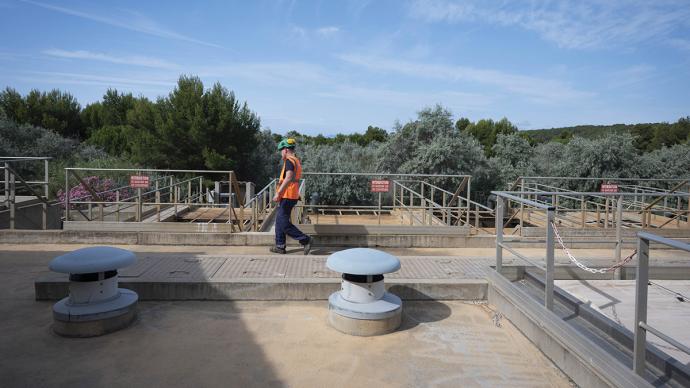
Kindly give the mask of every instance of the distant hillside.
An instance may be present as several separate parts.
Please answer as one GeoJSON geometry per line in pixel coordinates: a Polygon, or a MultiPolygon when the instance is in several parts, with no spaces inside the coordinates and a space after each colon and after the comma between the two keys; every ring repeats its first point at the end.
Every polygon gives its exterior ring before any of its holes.
{"type": "Polygon", "coordinates": [[[551,141],[566,143],[575,136],[591,139],[600,137],[610,133],[629,133],[636,138],[636,147],[641,150],[648,151],[670,145],[688,143],[690,139],[690,117],[680,118],[676,123],[653,123],[631,124],[597,125],[584,125],[546,129],[528,130],[521,132],[529,137],[532,143],[543,143],[551,141]]]}
{"type": "Polygon", "coordinates": [[[603,125],[581,125],[569,127],[564,127],[545,129],[527,130],[523,132],[538,143],[547,142],[552,140],[565,139],[575,136],[590,138],[596,138],[612,132],[618,133],[623,132],[632,132],[637,127],[643,127],[647,130],[651,130],[656,125],[664,124],[669,125],[666,123],[652,123],[648,124],[625,124],[603,125]]]}

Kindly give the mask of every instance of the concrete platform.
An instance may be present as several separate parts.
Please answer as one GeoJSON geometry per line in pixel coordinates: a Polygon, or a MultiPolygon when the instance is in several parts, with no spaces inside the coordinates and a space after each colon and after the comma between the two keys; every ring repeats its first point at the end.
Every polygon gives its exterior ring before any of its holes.
{"type": "MultiPolygon", "coordinates": [[[[686,345],[690,345],[690,332],[688,328],[690,317],[690,280],[653,280],[648,289],[648,323],[659,330],[686,345]],[[685,301],[678,300],[673,292],[679,293],[685,296],[685,301]]],[[[554,282],[557,286],[599,311],[617,323],[625,327],[630,331],[634,331],[635,282],[628,280],[619,281],[601,280],[578,281],[574,280],[561,280],[554,282]]],[[[647,341],[684,364],[690,366],[690,356],[648,332],[647,341]]]]}
{"type": "MultiPolygon", "coordinates": [[[[119,272],[119,286],[137,291],[141,300],[327,300],[330,294],[340,288],[340,274],[327,269],[325,263],[327,256],[314,256],[292,255],[287,256],[265,255],[240,255],[214,256],[191,254],[187,255],[140,256],[136,264],[119,272]]],[[[386,275],[386,287],[405,300],[485,300],[487,283],[484,279],[490,264],[490,259],[452,257],[416,256],[412,257],[401,257],[402,268],[398,272],[386,275]]],[[[38,278],[35,282],[36,300],[53,300],[63,298],[68,293],[68,278],[65,274],[49,273],[38,278]]]]}
{"type": "Polygon", "coordinates": [[[339,387],[364,386],[389,387],[422,386],[459,387],[511,386],[516,387],[571,387],[569,380],[506,320],[496,319],[491,306],[452,302],[410,302],[404,314],[401,330],[385,336],[362,338],[344,335],[326,324],[327,307],[321,302],[142,302],[138,320],[129,328],[106,336],[83,340],[62,338],[50,333],[50,303],[31,301],[25,289],[20,303],[3,301],[0,310],[8,319],[0,321],[0,327],[14,335],[0,337],[3,360],[0,366],[3,387],[50,386],[82,386],[99,387],[152,386],[339,387]],[[14,314],[7,314],[10,306],[14,314]]]}

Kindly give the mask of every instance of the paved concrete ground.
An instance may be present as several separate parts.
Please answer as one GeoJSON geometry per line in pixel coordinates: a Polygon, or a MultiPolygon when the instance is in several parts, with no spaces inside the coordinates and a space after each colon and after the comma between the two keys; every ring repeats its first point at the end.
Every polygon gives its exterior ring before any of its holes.
{"type": "MultiPolygon", "coordinates": [[[[0,315],[0,330],[11,335],[0,335],[0,386],[111,386],[140,385],[163,386],[177,385],[214,386],[243,385],[266,386],[349,386],[367,384],[386,386],[567,386],[570,382],[506,320],[501,320],[501,328],[495,325],[490,307],[459,302],[406,302],[402,331],[384,337],[356,338],[342,335],[325,324],[327,310],[323,302],[142,302],[140,318],[134,326],[124,331],[93,339],[63,339],[50,332],[52,302],[34,302],[33,281],[48,273],[47,264],[55,256],[85,245],[6,245],[0,245],[0,315]]],[[[166,257],[195,256],[266,255],[266,247],[247,247],[121,246],[136,252],[139,256],[166,257]]],[[[385,249],[398,256],[412,256],[474,258],[484,266],[492,263],[495,249],[428,249],[385,249]]],[[[666,250],[654,250],[650,260],[657,264],[689,264],[690,255],[666,250]]],[[[572,250],[578,258],[593,264],[611,262],[612,250],[572,250]]],[[[543,257],[543,249],[519,249],[523,253],[535,258],[543,257]]],[[[558,250],[556,262],[567,263],[567,258],[558,250]]],[[[323,256],[333,251],[317,249],[314,253],[323,256]]],[[[296,251],[282,258],[297,258],[301,255],[296,251]]],[[[517,262],[505,251],[506,263],[517,262]]]]}
{"type": "MultiPolygon", "coordinates": [[[[690,346],[690,331],[687,326],[690,321],[690,280],[653,280],[648,289],[648,323],[652,326],[682,343],[690,346]],[[679,293],[684,296],[684,301],[677,300],[675,293],[679,293]]],[[[556,280],[556,285],[584,302],[589,304],[616,322],[634,332],[635,281],[625,280],[618,281],[598,280],[583,281],[579,280],[556,280]]],[[[681,351],[650,333],[647,333],[647,341],[683,363],[690,366],[690,356],[681,351]]]]}
{"type": "Polygon", "coordinates": [[[139,320],[128,329],[101,337],[88,339],[67,339],[55,335],[50,331],[52,303],[33,301],[33,281],[56,251],[32,255],[4,249],[0,254],[0,271],[3,280],[0,284],[0,330],[6,335],[0,336],[0,378],[2,387],[79,386],[293,386],[337,387],[370,385],[375,386],[484,386],[565,387],[570,385],[568,379],[507,321],[496,317],[488,305],[454,302],[409,302],[405,304],[402,330],[393,334],[372,338],[350,337],[332,329],[326,325],[327,308],[324,302],[141,302],[139,320]]]}
{"type": "Polygon", "coordinates": [[[506,320],[500,320],[500,327],[495,326],[489,306],[458,303],[414,302],[405,305],[403,329],[387,336],[363,338],[344,335],[326,325],[326,305],[316,302],[147,302],[141,304],[139,319],[132,327],[102,337],[87,339],[67,339],[50,333],[50,304],[23,299],[23,303],[2,301],[2,314],[7,317],[0,325],[7,335],[0,337],[3,361],[0,365],[0,378],[3,387],[78,386],[150,386],[154,387],[183,386],[215,387],[240,386],[348,387],[353,386],[399,387],[424,386],[454,387],[461,386],[569,387],[569,380],[506,320]],[[7,305],[13,305],[11,316],[7,305]]]}

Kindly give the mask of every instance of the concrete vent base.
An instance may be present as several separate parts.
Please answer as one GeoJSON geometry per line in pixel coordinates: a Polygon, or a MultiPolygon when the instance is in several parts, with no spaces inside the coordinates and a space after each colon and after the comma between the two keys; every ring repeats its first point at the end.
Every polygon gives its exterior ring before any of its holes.
{"type": "Polygon", "coordinates": [[[54,322],[52,328],[56,334],[67,337],[92,337],[99,336],[122,329],[130,325],[136,318],[138,296],[134,292],[124,289],[119,289],[120,295],[115,300],[85,306],[69,305],[69,298],[65,298],[56,304],[53,309],[54,322]]]}
{"type": "Polygon", "coordinates": [[[402,309],[398,309],[392,316],[386,318],[373,320],[352,318],[341,315],[330,309],[328,319],[331,326],[342,333],[355,336],[375,336],[387,334],[395,331],[401,326],[402,313],[402,309]]]}

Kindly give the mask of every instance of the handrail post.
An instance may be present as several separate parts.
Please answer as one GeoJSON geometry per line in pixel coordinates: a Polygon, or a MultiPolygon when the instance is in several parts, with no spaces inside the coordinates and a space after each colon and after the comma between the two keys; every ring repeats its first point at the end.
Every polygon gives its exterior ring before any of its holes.
{"type": "Polygon", "coordinates": [[[647,306],[649,271],[649,240],[643,238],[638,235],[638,263],[636,281],[635,312],[634,329],[634,348],[633,369],[636,374],[643,376],[645,371],[646,347],[646,330],[640,327],[640,322],[647,322],[647,306]]]}
{"type": "Polygon", "coordinates": [[[116,197],[116,222],[119,222],[120,220],[120,192],[118,189],[115,193],[116,197]]]}
{"type": "Polygon", "coordinates": [[[555,217],[555,209],[551,207],[547,209],[546,243],[546,268],[545,291],[545,307],[552,312],[553,308],[554,277],[554,246],[555,241],[554,236],[553,224],[555,217]]]}
{"type": "Polygon", "coordinates": [[[65,217],[65,221],[70,221],[70,203],[69,198],[70,194],[69,183],[69,176],[68,171],[69,170],[65,169],[65,184],[64,195],[65,217]]]}
{"type": "MultiPolygon", "coordinates": [[[[523,227],[523,221],[525,217],[525,207],[523,202],[521,202],[520,205],[520,212],[519,225],[521,233],[522,233],[523,227]]],[[[524,178],[520,178],[520,191],[523,192],[525,191],[524,182],[524,178]]],[[[524,193],[519,196],[524,199],[524,193]]]]}
{"type": "Polygon", "coordinates": [[[141,188],[137,188],[137,202],[136,219],[137,223],[142,221],[142,192],[141,188]]]}
{"type": "Polygon", "coordinates": [[[203,204],[204,200],[203,195],[203,176],[200,176],[199,179],[199,183],[198,200],[197,198],[198,203],[203,204]]]}
{"type": "Polygon", "coordinates": [[[10,190],[9,194],[10,214],[10,230],[14,230],[16,225],[15,226],[16,208],[16,193],[15,176],[13,172],[10,172],[9,178],[10,190]]]}
{"type": "Polygon", "coordinates": [[[155,183],[155,196],[157,215],[157,222],[160,222],[161,204],[160,205],[161,199],[159,188],[159,184],[157,180],[155,183]]]}
{"type": "Polygon", "coordinates": [[[4,163],[4,199],[6,203],[6,205],[9,209],[9,167],[8,163],[4,163]]]}
{"type": "Polygon", "coordinates": [[[503,249],[502,245],[503,241],[503,222],[504,202],[500,195],[497,195],[496,198],[495,224],[496,236],[496,271],[500,273],[502,270],[502,257],[503,249]]]}
{"type": "Polygon", "coordinates": [[[467,207],[466,222],[468,226],[471,226],[470,215],[470,202],[471,198],[470,194],[471,186],[471,177],[468,177],[467,186],[467,194],[466,198],[467,202],[467,207]]]}
{"type": "MultiPolygon", "coordinates": [[[[616,199],[617,204],[616,215],[616,235],[615,258],[615,263],[620,263],[621,259],[622,241],[622,221],[623,199],[623,194],[616,199]]],[[[622,277],[623,267],[615,269],[613,275],[615,280],[620,280],[622,277]]]]}
{"type": "Polygon", "coordinates": [[[44,162],[44,190],[45,202],[43,202],[43,207],[42,224],[43,230],[47,230],[47,216],[48,210],[47,203],[49,195],[49,183],[48,185],[49,177],[49,169],[48,158],[44,162]]]}
{"type": "MultiPolygon", "coordinates": [[[[690,196],[686,196],[687,202],[686,223],[686,228],[690,228],[690,196]]],[[[690,193],[690,184],[688,184],[686,189],[687,190],[685,191],[690,193]]]]}
{"type": "Polygon", "coordinates": [[[585,197],[583,194],[581,197],[581,228],[585,228],[586,222],[586,208],[585,197]]]}

